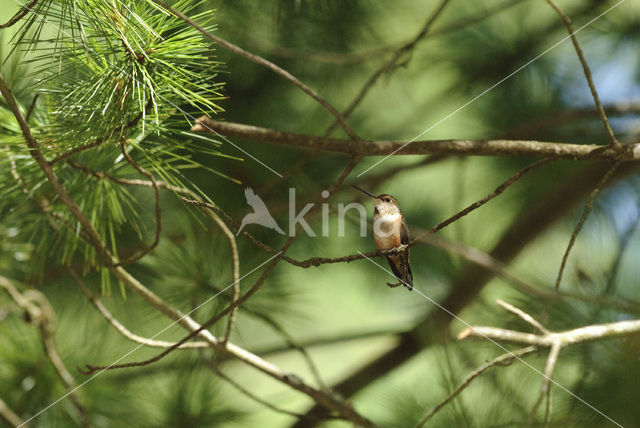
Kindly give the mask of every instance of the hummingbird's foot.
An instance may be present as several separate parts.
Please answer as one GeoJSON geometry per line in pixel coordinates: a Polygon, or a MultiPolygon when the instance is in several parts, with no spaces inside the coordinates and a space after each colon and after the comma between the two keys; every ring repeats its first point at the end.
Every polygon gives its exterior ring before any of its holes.
{"type": "Polygon", "coordinates": [[[398,282],[393,284],[391,283],[387,283],[386,285],[392,288],[398,287],[398,286],[402,285],[402,282],[398,282]]]}

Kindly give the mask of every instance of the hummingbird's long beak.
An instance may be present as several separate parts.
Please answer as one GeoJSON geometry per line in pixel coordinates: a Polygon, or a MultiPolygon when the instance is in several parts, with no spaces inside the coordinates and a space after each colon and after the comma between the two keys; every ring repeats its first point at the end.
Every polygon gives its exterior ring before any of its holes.
{"type": "Polygon", "coordinates": [[[351,186],[367,195],[368,196],[375,199],[377,197],[371,193],[357,186],[352,184],[351,186]]]}

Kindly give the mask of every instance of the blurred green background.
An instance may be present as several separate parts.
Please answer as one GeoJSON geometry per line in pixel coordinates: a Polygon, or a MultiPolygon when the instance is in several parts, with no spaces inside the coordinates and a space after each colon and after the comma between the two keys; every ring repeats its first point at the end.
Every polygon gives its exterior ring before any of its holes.
{"type": "MultiPolygon", "coordinates": [[[[567,35],[565,27],[544,1],[452,1],[424,40],[381,77],[348,121],[360,136],[369,139],[410,140],[542,53],[538,59],[429,131],[420,139],[515,138],[606,145],[604,129],[595,114],[562,115],[594,108],[577,56],[569,40],[544,53],[567,35]],[[456,25],[487,11],[489,16],[464,26],[456,25]]],[[[433,304],[460,292],[471,265],[457,255],[421,243],[412,250],[413,285],[426,296],[384,286],[390,280],[374,265],[362,260],[303,269],[281,262],[258,293],[241,307],[232,341],[314,384],[314,378],[305,360],[263,318],[274,320],[307,349],[326,385],[334,385],[397,345],[400,335],[441,310],[433,304]]],[[[440,1],[227,1],[206,1],[214,11],[218,35],[281,65],[342,111],[367,79],[399,46],[414,37],[440,1]]],[[[212,372],[205,361],[215,361],[224,372],[253,393],[278,406],[304,414],[313,404],[307,397],[236,361],[219,361],[211,351],[182,350],[151,366],[103,373],[78,390],[94,427],[280,427],[293,425],[297,418],[272,411],[245,396],[212,372]]],[[[422,350],[386,372],[370,377],[350,400],[358,411],[385,427],[412,427],[476,367],[505,351],[490,342],[454,339],[467,323],[528,331],[529,327],[494,304],[498,297],[541,317],[549,309],[546,325],[553,331],[638,317],[638,313],[563,298],[552,303],[517,290],[506,281],[493,277],[442,336],[423,322],[420,332],[422,350]]],[[[564,187],[577,197],[542,211],[534,233],[516,235],[510,273],[550,292],[569,238],[580,214],[595,164],[558,160],[526,176],[499,197],[438,233],[447,239],[491,252],[508,230],[564,187]]],[[[236,182],[202,169],[187,170],[184,175],[239,223],[248,210],[243,191],[252,186],[286,231],[289,188],[295,188],[299,210],[333,182],[349,160],[343,156],[300,150],[233,138],[232,142],[286,177],[282,179],[226,142],[218,150],[241,160],[201,155],[198,161],[236,182]]],[[[421,166],[425,156],[397,156],[354,178],[382,158],[364,159],[346,180],[374,192],[396,196],[411,227],[427,229],[484,196],[534,158],[451,157],[421,166]]],[[[85,364],[108,364],[136,347],[107,324],[54,259],[43,265],[31,262],[41,252],[56,253],[56,248],[39,248],[38,235],[24,241],[10,222],[0,221],[0,273],[44,292],[57,314],[56,344],[65,363],[80,385],[88,378],[74,369],[85,364]]],[[[640,336],[621,338],[563,349],[554,378],[566,391],[554,385],[552,426],[613,426],[581,399],[624,426],[640,426],[640,336]]],[[[639,176],[631,167],[602,191],[570,257],[561,290],[575,294],[640,301],[638,263],[639,176]]],[[[173,306],[187,312],[232,282],[227,238],[198,212],[187,208],[176,197],[164,194],[164,236],[157,250],[131,268],[132,273],[173,306]]],[[[224,64],[216,80],[225,82],[218,119],[320,136],[334,120],[323,108],[279,76],[217,46],[214,58],[224,64]]],[[[611,123],[621,142],[637,141],[640,130],[639,109],[613,110],[621,103],[640,100],[640,3],[628,0],[578,33],[604,105],[612,107],[611,123]]],[[[0,398],[25,420],[66,392],[42,351],[38,330],[28,324],[8,296],[0,292],[0,398]]],[[[429,426],[500,427],[525,425],[540,388],[542,375],[521,362],[486,372],[431,420],[429,426]]],[[[301,235],[287,254],[294,258],[333,257],[374,250],[372,236],[360,237],[357,224],[348,224],[345,237],[337,237],[337,221],[332,216],[329,237],[301,235]]],[[[122,323],[139,335],[151,337],[170,322],[129,291],[124,299],[115,286],[103,302],[122,323]]],[[[60,401],[30,423],[40,427],[62,427],[80,424],[69,399],[60,401]]],[[[559,2],[578,28],[616,3],[580,0],[559,2]]],[[[241,273],[247,273],[271,256],[239,236],[241,273]]],[[[197,309],[194,316],[201,323],[228,304],[228,293],[197,309]]],[[[246,230],[277,249],[286,238],[254,224],[246,230]]],[[[345,183],[328,202],[331,207],[363,199],[345,183]]],[[[133,189],[147,213],[153,210],[153,195],[150,189],[133,189]]],[[[546,349],[525,359],[537,371],[545,369],[546,349]]],[[[128,362],[154,356],[158,350],[140,348],[125,358],[128,362]]],[[[4,0],[0,15],[5,22],[20,6],[12,0],[4,0]]],[[[185,332],[173,325],[157,338],[177,341],[185,332]]],[[[2,74],[16,81],[27,78],[11,70],[11,59],[2,65],[2,74]]],[[[3,61],[11,44],[12,30],[2,30],[3,61]]],[[[85,280],[99,294],[100,274],[91,271],[85,280]]],[[[137,246],[137,237],[121,236],[121,247],[137,246]]],[[[246,291],[259,276],[260,270],[240,282],[246,291]]],[[[320,236],[321,220],[317,215],[310,225],[320,236]]],[[[326,421],[322,426],[350,426],[348,422],[326,421]]],[[[371,215],[372,202],[363,201],[371,215]]]]}

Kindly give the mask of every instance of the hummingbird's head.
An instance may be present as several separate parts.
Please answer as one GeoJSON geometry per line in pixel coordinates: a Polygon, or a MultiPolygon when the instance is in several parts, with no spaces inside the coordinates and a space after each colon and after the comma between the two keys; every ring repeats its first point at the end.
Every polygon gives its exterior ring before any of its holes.
{"type": "Polygon", "coordinates": [[[374,197],[375,202],[376,212],[382,215],[390,215],[399,214],[400,212],[398,201],[392,196],[388,194],[382,194],[374,197]]]}
{"type": "Polygon", "coordinates": [[[381,194],[376,196],[369,192],[355,185],[351,185],[356,189],[362,192],[373,199],[374,199],[375,203],[375,213],[382,215],[390,215],[399,214],[400,212],[398,201],[392,196],[388,194],[381,194]]]}

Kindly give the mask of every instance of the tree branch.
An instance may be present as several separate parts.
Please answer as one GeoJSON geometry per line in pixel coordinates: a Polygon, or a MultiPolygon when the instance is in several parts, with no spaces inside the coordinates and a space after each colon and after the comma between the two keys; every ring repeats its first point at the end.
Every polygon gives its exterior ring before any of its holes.
{"type": "Polygon", "coordinates": [[[159,187],[153,174],[142,167],[128,154],[126,147],[126,138],[122,135],[119,142],[122,154],[129,164],[141,174],[148,178],[151,183],[154,190],[155,200],[155,215],[156,225],[155,238],[151,245],[139,253],[132,256],[124,260],[120,260],[116,265],[117,266],[130,264],[135,262],[144,257],[156,248],[159,244],[162,232],[162,212],[161,208],[159,187]]]}
{"type": "MultiPolygon", "coordinates": [[[[251,288],[240,298],[234,301],[228,306],[196,329],[193,329],[190,334],[186,336],[178,342],[174,346],[151,358],[146,360],[130,363],[112,365],[108,367],[100,366],[91,366],[87,365],[88,372],[91,373],[98,370],[107,370],[122,368],[142,366],[156,362],[165,357],[179,346],[198,334],[203,331],[208,332],[208,328],[241,305],[260,289],[273,269],[282,258],[285,252],[295,240],[296,236],[294,233],[285,243],[281,249],[270,259],[271,261],[251,288]]],[[[358,163],[359,159],[352,158],[342,173],[334,183],[327,189],[330,196],[342,182],[350,172],[358,163]]],[[[309,214],[316,210],[312,208],[309,214]]],[[[314,205],[315,208],[320,205],[314,205]]]]}
{"type": "Polygon", "coordinates": [[[14,301],[24,312],[28,322],[35,326],[39,329],[41,339],[45,353],[68,392],[69,399],[77,411],[81,421],[81,426],[86,427],[90,426],[86,410],[79,397],[78,397],[76,384],[74,379],[67,369],[57,350],[53,338],[55,331],[55,314],[49,302],[43,294],[36,290],[28,290],[22,293],[16,288],[8,278],[0,276],[0,287],[4,289],[14,301]]]}
{"type": "Polygon", "coordinates": [[[9,407],[0,397],[0,416],[9,424],[15,428],[21,427],[28,428],[28,425],[9,407]]]}
{"type": "Polygon", "coordinates": [[[630,335],[640,333],[640,320],[629,320],[605,324],[599,324],[582,327],[562,332],[551,332],[536,334],[522,332],[492,327],[478,326],[472,326],[461,331],[458,335],[458,339],[473,338],[486,338],[509,342],[550,348],[556,344],[558,344],[562,347],[578,343],[595,341],[621,337],[630,335]]]}
{"type": "MultiPolygon", "coordinates": [[[[100,298],[93,294],[72,267],[68,267],[67,270],[72,278],[87,297],[90,302],[107,321],[121,334],[126,338],[134,342],[142,344],[149,347],[166,348],[175,346],[175,342],[170,342],[150,339],[134,334],[118,321],[103,304],[100,298]]],[[[188,342],[183,344],[178,347],[180,349],[207,348],[212,346],[207,342],[188,342]]]]}
{"type": "Polygon", "coordinates": [[[591,72],[571,24],[571,20],[553,0],[547,0],[547,3],[553,8],[563,21],[567,29],[570,36],[576,52],[582,66],[584,74],[591,92],[597,110],[606,132],[609,138],[611,147],[618,147],[620,144],[612,130],[599,98],[597,91],[593,82],[591,72]]]}
{"type": "Polygon", "coordinates": [[[374,141],[366,140],[354,141],[286,132],[236,123],[217,121],[205,116],[199,117],[191,130],[197,132],[215,132],[230,137],[244,138],[264,142],[293,146],[300,148],[363,156],[380,156],[394,154],[412,154],[494,156],[526,156],[559,159],[606,161],[618,160],[623,161],[632,161],[640,159],[640,143],[630,144],[618,147],[523,140],[430,140],[414,141],[409,144],[401,141],[374,141]]]}
{"type": "Polygon", "coordinates": [[[54,157],[49,163],[51,166],[58,162],[66,159],[78,153],[100,146],[115,134],[135,127],[143,117],[145,113],[153,104],[151,96],[143,111],[139,112],[130,122],[115,128],[107,135],[98,138],[92,142],[79,146],[73,148],[61,154],[54,157]]]}
{"type": "Polygon", "coordinates": [[[501,300],[502,299],[497,299],[497,304],[507,311],[511,312],[532,326],[542,334],[548,334],[549,332],[543,325],[530,315],[518,308],[508,303],[501,300]]]}
{"type": "Polygon", "coordinates": [[[563,274],[570,252],[574,245],[578,235],[582,228],[593,207],[593,205],[602,187],[604,186],[614,173],[620,162],[615,162],[608,170],[597,184],[589,196],[580,218],[573,231],[570,240],[563,256],[555,284],[555,289],[558,290],[562,279],[563,274]]]}
{"type": "Polygon", "coordinates": [[[0,30],[7,28],[12,26],[18,22],[31,11],[32,8],[37,4],[38,0],[32,0],[27,4],[22,6],[21,8],[10,20],[3,24],[0,24],[0,30]]]}
{"type": "Polygon", "coordinates": [[[548,426],[551,416],[551,410],[552,406],[551,399],[551,382],[554,370],[557,363],[560,350],[562,346],[558,343],[554,343],[550,349],[545,367],[543,380],[538,398],[535,403],[530,414],[530,421],[533,421],[536,415],[538,409],[544,398],[545,400],[545,406],[544,427],[548,426]]]}
{"type": "Polygon", "coordinates": [[[204,358],[205,363],[215,374],[228,383],[242,394],[246,396],[250,399],[273,411],[298,418],[299,419],[306,418],[306,415],[294,412],[278,407],[263,399],[235,381],[233,378],[227,375],[221,370],[217,366],[210,358],[204,358]]]}
{"type": "MultiPolygon", "coordinates": [[[[207,215],[214,220],[214,221],[220,228],[227,237],[229,241],[230,249],[232,254],[232,258],[231,262],[233,275],[233,287],[232,304],[236,303],[240,296],[240,283],[239,262],[239,258],[236,240],[235,236],[221,219],[212,211],[208,210],[207,215]]],[[[237,305],[229,315],[228,322],[226,331],[224,335],[221,339],[221,343],[225,346],[228,341],[231,334],[235,317],[237,313],[238,308],[237,305]]]]}

